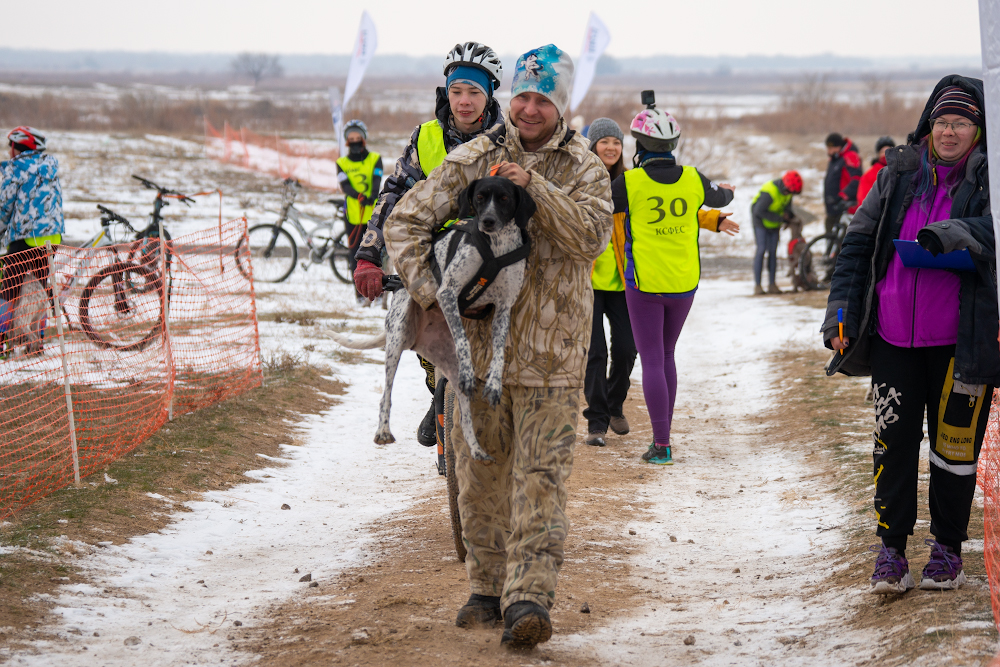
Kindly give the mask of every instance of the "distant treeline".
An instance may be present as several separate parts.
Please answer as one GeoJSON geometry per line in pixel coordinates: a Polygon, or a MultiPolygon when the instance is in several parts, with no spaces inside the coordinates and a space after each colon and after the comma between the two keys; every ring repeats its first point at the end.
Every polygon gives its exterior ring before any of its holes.
{"type": "MultiPolygon", "coordinates": [[[[922,70],[951,67],[978,72],[981,65],[975,57],[935,58],[919,56],[875,59],[824,54],[808,56],[757,55],[737,56],[685,56],[664,54],[641,57],[603,57],[598,66],[598,75],[641,75],[674,72],[701,72],[723,76],[738,72],[802,72],[825,71],[922,70]]],[[[103,72],[166,73],[185,72],[208,74],[229,72],[236,54],[105,51],[60,51],[0,48],[0,72],[103,72]]],[[[399,54],[379,54],[374,56],[367,75],[377,77],[440,76],[442,56],[411,56],[399,54]]],[[[276,54],[285,73],[290,76],[346,76],[350,55],[328,55],[276,54]]],[[[505,54],[501,60],[513,64],[516,54],[505,54]]]]}

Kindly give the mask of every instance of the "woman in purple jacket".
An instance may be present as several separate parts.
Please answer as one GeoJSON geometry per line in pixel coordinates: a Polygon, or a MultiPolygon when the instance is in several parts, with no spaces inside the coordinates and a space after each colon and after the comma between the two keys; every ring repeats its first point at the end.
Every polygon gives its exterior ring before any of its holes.
{"type": "Polygon", "coordinates": [[[905,554],[907,537],[912,534],[917,516],[918,459],[926,409],[930,468],[930,555],[919,584],[922,589],[956,589],[966,581],[961,558],[976,482],[977,462],[987,423],[993,390],[1000,379],[1000,357],[993,226],[989,208],[983,87],[978,80],[950,74],[938,83],[908,144],[887,151],[887,165],[852,220],[834,273],[823,335],[827,346],[837,351],[828,368],[829,374],[871,375],[875,410],[874,463],[876,534],[882,539],[870,588],[873,593],[902,593],[915,586],[905,554]],[[928,259],[903,262],[892,240],[916,241],[932,255],[967,250],[971,257],[969,271],[927,267],[928,259]],[[838,329],[838,310],[846,317],[843,338],[838,329]]]}

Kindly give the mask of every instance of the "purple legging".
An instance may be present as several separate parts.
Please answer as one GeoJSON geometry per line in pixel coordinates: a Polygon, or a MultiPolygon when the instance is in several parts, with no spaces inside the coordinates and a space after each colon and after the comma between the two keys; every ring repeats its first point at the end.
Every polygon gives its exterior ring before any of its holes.
{"type": "Polygon", "coordinates": [[[680,299],[645,293],[626,286],[626,297],[634,339],[641,360],[643,392],[651,422],[655,443],[664,445],[670,443],[670,430],[677,387],[677,378],[674,354],[676,343],[693,302],[694,294],[680,299]]]}

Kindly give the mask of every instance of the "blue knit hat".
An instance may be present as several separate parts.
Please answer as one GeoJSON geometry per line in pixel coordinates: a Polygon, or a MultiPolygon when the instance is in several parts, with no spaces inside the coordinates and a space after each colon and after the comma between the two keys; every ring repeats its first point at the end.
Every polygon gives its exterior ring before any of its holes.
{"type": "Polygon", "coordinates": [[[489,77],[485,71],[477,67],[467,66],[461,65],[453,68],[446,78],[446,89],[451,87],[452,83],[463,83],[472,85],[481,90],[488,99],[492,97],[493,87],[489,77]]]}
{"type": "Polygon", "coordinates": [[[526,92],[538,93],[549,99],[557,108],[561,115],[568,105],[574,69],[573,61],[566,53],[554,45],[550,44],[532,50],[519,57],[515,69],[512,83],[511,96],[515,97],[526,92]]]}

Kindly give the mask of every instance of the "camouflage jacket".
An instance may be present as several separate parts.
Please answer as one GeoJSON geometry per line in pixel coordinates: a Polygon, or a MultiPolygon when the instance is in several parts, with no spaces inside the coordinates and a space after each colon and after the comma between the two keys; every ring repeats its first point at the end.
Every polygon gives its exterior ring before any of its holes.
{"type": "MultiPolygon", "coordinates": [[[[486,176],[491,167],[503,161],[515,162],[532,176],[527,189],[538,207],[527,228],[532,242],[523,288],[513,307],[511,329],[505,352],[504,384],[538,387],[582,387],[590,337],[593,303],[590,275],[592,264],[608,244],[613,221],[609,173],[584,139],[571,131],[561,119],[553,137],[536,152],[526,152],[521,146],[517,129],[508,119],[504,125],[451,151],[444,162],[399,201],[384,225],[384,236],[395,266],[411,296],[426,310],[435,305],[437,284],[428,265],[434,227],[458,215],[457,196],[471,181],[486,176]]],[[[477,377],[484,378],[491,359],[491,317],[480,321],[464,320],[477,377]]]]}
{"type": "Polygon", "coordinates": [[[11,159],[0,163],[0,231],[4,232],[4,244],[27,238],[65,233],[61,189],[58,177],[58,162],[53,156],[37,151],[25,151],[11,159]]]}

